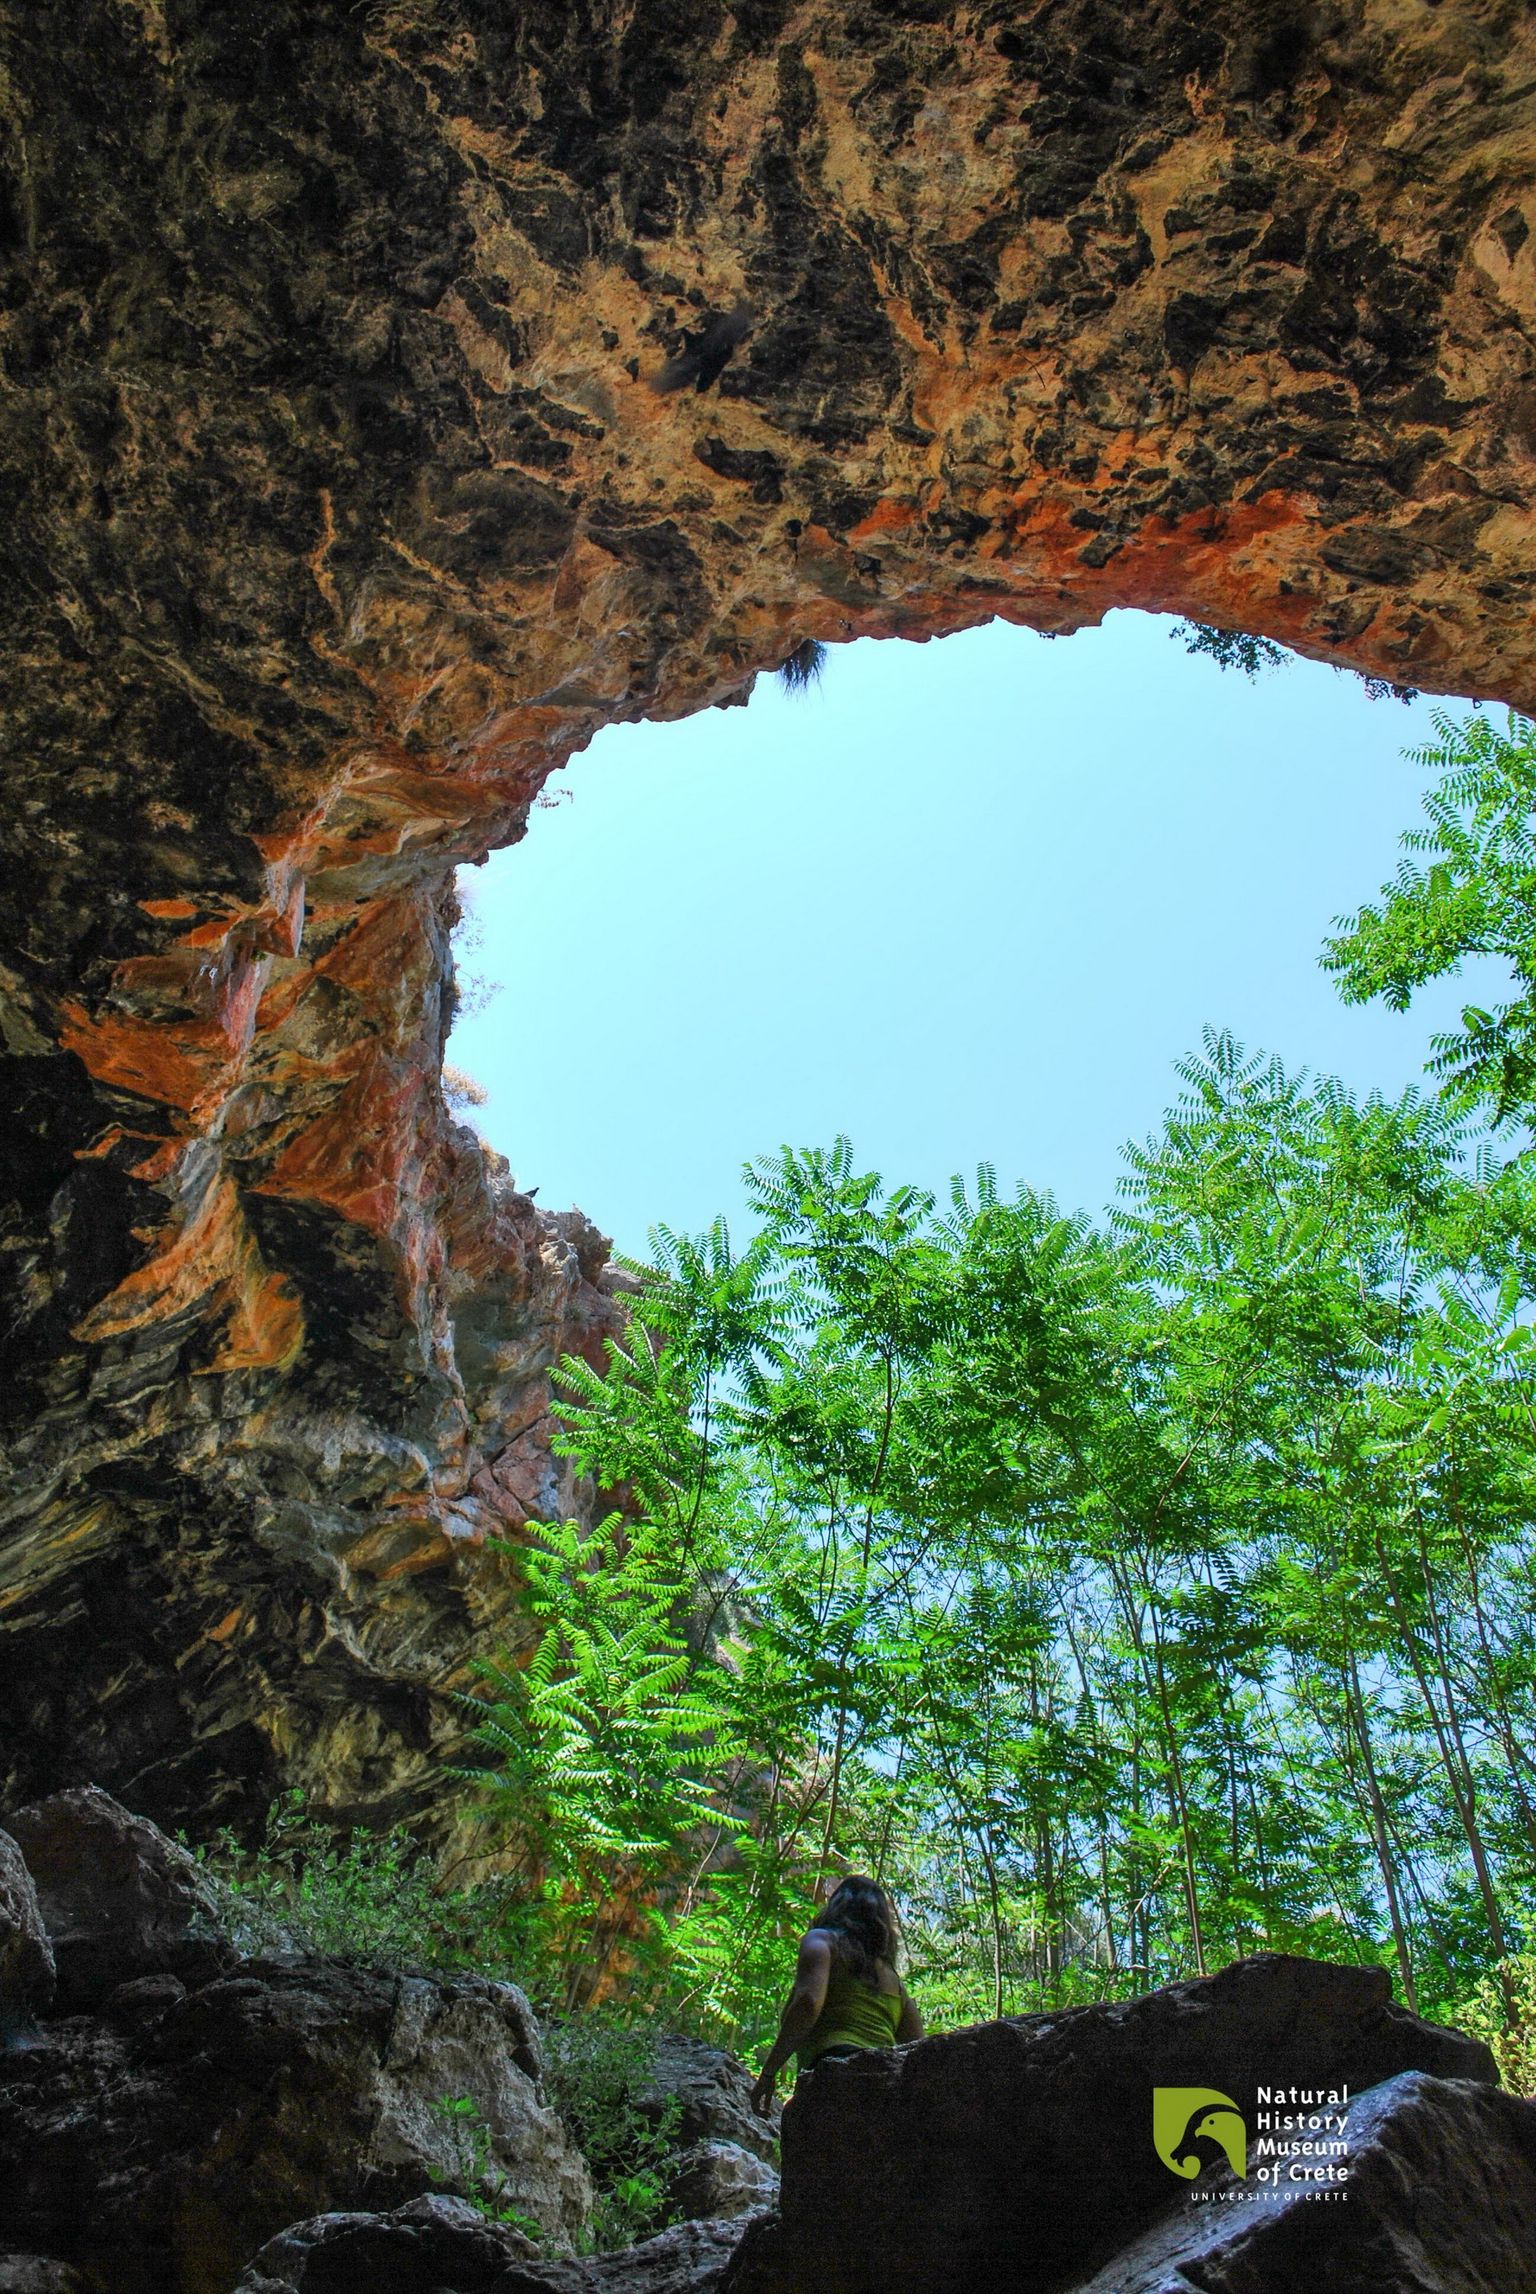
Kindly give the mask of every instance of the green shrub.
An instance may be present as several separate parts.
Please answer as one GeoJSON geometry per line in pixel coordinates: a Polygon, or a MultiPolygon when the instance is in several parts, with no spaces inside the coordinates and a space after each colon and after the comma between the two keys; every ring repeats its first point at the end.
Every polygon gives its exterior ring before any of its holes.
{"type": "Polygon", "coordinates": [[[1495,1964],[1448,2013],[1448,2019],[1490,2047],[1505,2087],[1517,2095],[1536,2097],[1536,1953],[1514,1954],[1495,1964]]]}
{"type": "MultiPolygon", "coordinates": [[[[512,2181],[496,2157],[492,2133],[472,2096],[442,2097],[433,2108],[460,2136],[468,2185],[466,2200],[485,2220],[513,2227],[537,2245],[543,2245],[549,2236],[537,2218],[512,2203],[512,2181]]],[[[429,2169],[430,2179],[440,2185],[452,2184],[452,2176],[429,2169]]]]}
{"type": "Polygon", "coordinates": [[[253,1850],[243,1850],[227,1832],[198,1857],[221,1899],[228,1931],[246,1950],[295,1949],[371,1965],[455,1966],[469,1957],[459,1904],[437,1899],[430,1864],[403,1827],[376,1834],[359,1828],[339,1834],[308,1812],[303,1792],[294,1791],[274,1802],[263,1838],[253,1850]]]}
{"type": "Polygon", "coordinates": [[[558,2023],[546,2033],[547,2083],[550,2100],[586,2159],[597,2194],[586,2245],[593,2252],[624,2247],[663,2228],[666,2167],[675,2146],[682,2105],[673,2096],[658,2115],[648,2116],[638,2105],[655,2066],[656,2044],[651,2032],[591,2010],[558,2023]]]}

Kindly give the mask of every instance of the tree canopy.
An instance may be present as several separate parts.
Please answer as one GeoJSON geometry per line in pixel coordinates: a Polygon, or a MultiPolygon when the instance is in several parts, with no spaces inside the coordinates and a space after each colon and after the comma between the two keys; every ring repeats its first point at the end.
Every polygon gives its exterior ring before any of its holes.
{"type": "Polygon", "coordinates": [[[738,2041],[766,2030],[818,1882],[852,1866],[875,1871],[903,1905],[913,1980],[938,2016],[964,2019],[1137,1989],[1263,1948],[1386,1963],[1407,2002],[1433,2014],[1480,1998],[1517,2022],[1536,1868],[1532,1163],[1524,1150],[1496,1151],[1478,1116],[1507,1125],[1536,1102],[1536,868],[1531,861],[1532,727],[1440,722],[1423,852],[1327,949],[1347,994],[1398,1000],[1475,948],[1506,956],[1521,994],[1435,1052],[1441,1090],[1365,1099],[1208,1033],[1158,1134],[1127,1152],[1119,1208],[1097,1223],[984,1169],[944,1199],[862,1168],[847,1139],[751,1164],[752,1234],[656,1232],[627,1333],[602,1368],[563,1364],[564,1445],[607,1498],[603,1527],[536,1526],[516,1548],[543,1636],[531,1664],[484,1667],[480,1771],[520,1855],[508,1914],[571,2002],[622,1991],[738,2041]]]}

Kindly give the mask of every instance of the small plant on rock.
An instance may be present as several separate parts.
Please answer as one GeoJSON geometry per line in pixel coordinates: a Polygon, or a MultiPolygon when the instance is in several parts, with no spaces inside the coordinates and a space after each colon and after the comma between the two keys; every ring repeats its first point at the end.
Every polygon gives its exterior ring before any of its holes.
{"type": "Polygon", "coordinates": [[[586,2159],[598,2194],[585,2243],[589,2252],[623,2247],[662,2229],[667,2164],[676,2147],[682,2105],[674,2095],[653,2114],[639,2107],[655,2063],[655,2039],[648,2030],[624,2025],[602,2014],[586,2012],[555,2026],[547,2035],[547,2082],[551,2100],[586,2159]]]}
{"type": "Polygon", "coordinates": [[[247,1851],[226,1831],[199,1858],[224,1901],[227,1924],[235,1937],[254,1948],[287,1948],[374,1965],[445,1965],[461,1959],[444,1907],[435,1896],[431,1868],[403,1827],[375,1833],[360,1829],[339,1833],[309,1812],[303,1792],[293,1790],[274,1802],[261,1842],[247,1851]]]}
{"type": "Polygon", "coordinates": [[[825,644],[813,638],[806,638],[796,646],[780,665],[777,673],[784,690],[794,694],[804,693],[820,681],[825,666],[827,651],[825,644]]]}
{"type": "MultiPolygon", "coordinates": [[[[493,2135],[472,2096],[442,2097],[434,2107],[438,2115],[451,2123],[463,2139],[467,2153],[465,2199],[484,2219],[515,2229],[536,2245],[543,2245],[547,2232],[535,2216],[510,2202],[511,2180],[495,2154],[493,2135]]],[[[441,2187],[458,2179],[438,2170],[432,2173],[432,2180],[441,2187]]]]}

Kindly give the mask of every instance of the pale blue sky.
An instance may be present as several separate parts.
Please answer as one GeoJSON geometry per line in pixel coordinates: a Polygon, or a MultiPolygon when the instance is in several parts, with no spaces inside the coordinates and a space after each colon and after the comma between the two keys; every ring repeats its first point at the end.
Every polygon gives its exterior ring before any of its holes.
{"type": "Polygon", "coordinates": [[[458,1026],[448,1055],[490,1091],[471,1118],[549,1209],[577,1203],[629,1253],[642,1254],[651,1221],[695,1230],[721,1209],[743,1228],[740,1164],[783,1143],[822,1144],[848,1130],[863,1164],[934,1187],[983,1160],[1096,1213],[1112,1198],[1121,1143],[1154,1127],[1177,1087],[1171,1067],[1211,1022],[1295,1064],[1394,1090],[1419,1079],[1428,1033],[1454,1017],[1471,988],[1443,985],[1406,1016],[1342,1006],[1316,955],[1333,918],[1371,896],[1396,865],[1396,836],[1415,817],[1424,776],[1399,753],[1428,736],[1429,705],[1369,700],[1358,680],[1300,661],[1253,681],[1185,653],[1165,620],[1119,612],[1101,628],[1053,642],[1000,624],[927,645],[866,641],[831,651],[821,687],[797,699],[763,677],[750,706],[669,724],[608,728],[550,784],[569,800],[536,810],[525,842],[461,876],[482,937],[464,967],[504,987],[458,1026]]]}

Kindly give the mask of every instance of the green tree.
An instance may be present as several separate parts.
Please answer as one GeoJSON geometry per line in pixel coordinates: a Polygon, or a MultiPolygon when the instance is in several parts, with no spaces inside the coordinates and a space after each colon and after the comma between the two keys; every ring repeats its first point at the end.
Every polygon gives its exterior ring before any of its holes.
{"type": "Polygon", "coordinates": [[[1493,1010],[1467,1006],[1460,1031],[1434,1037],[1432,1067],[1460,1106],[1489,1106],[1496,1124],[1527,1117],[1536,1101],[1536,726],[1511,712],[1502,731],[1481,711],[1459,721],[1435,712],[1436,741],[1410,754],[1414,762],[1441,775],[1424,799],[1425,823],[1402,838],[1406,858],[1375,904],[1364,905],[1325,949],[1324,966],[1337,974],[1345,1001],[1362,1002],[1379,996],[1396,1010],[1408,1010],[1416,987],[1457,971],[1468,956],[1495,956],[1508,962],[1518,993],[1493,1010]]]}
{"type": "Polygon", "coordinates": [[[1506,955],[1525,993],[1439,1050],[1442,1094],[1360,1099],[1209,1033],[1160,1132],[1128,1154],[1121,1209],[1099,1226],[984,1170],[945,1201],[860,1168],[846,1139],[751,1165],[754,1239],[737,1251],[722,1220],[696,1239],[661,1231],[604,1365],[563,1364],[563,1444],[615,1507],[602,1531],[534,1526],[519,1550],[541,1639],[531,1663],[490,1668],[480,1736],[491,1797],[505,1812],[518,1914],[569,2002],[606,1994],[656,2006],[739,2043],[770,2026],[791,1940],[826,1875],[859,1863],[887,1878],[904,1906],[916,1980],[941,2018],[994,2014],[1142,1987],[1261,1947],[1383,1962],[1427,2012],[1497,1993],[1520,2061],[1536,1854],[1536,1547],[1532,1544],[1536,1242],[1531,1159],[1498,1161],[1468,1126],[1478,1104],[1506,1118],[1533,1103],[1536,918],[1528,836],[1532,731],[1441,721],[1426,870],[1409,868],[1328,952],[1349,993],[1397,997],[1477,949],[1506,955]]]}

